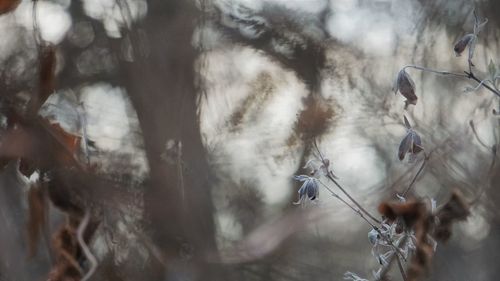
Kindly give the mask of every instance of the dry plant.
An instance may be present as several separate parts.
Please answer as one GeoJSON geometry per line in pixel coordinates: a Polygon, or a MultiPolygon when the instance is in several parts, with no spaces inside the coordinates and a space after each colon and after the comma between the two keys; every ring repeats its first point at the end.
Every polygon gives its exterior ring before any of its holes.
{"type": "MultiPolygon", "coordinates": [[[[434,199],[428,199],[412,197],[410,192],[416,181],[423,171],[427,162],[431,156],[432,151],[426,152],[422,144],[421,137],[412,127],[406,116],[403,116],[403,122],[407,132],[400,143],[397,153],[400,162],[407,158],[409,163],[416,163],[419,159],[422,164],[402,194],[396,194],[394,200],[387,201],[380,203],[378,209],[380,217],[370,213],[348,192],[349,189],[342,186],[332,171],[329,159],[324,157],[315,141],[315,153],[316,157],[305,164],[304,169],[309,169],[309,174],[293,177],[303,183],[298,191],[299,199],[295,204],[307,205],[318,201],[319,193],[319,187],[323,186],[331,195],[339,200],[354,212],[372,228],[368,233],[368,239],[372,246],[372,255],[381,266],[373,272],[373,281],[390,280],[388,274],[392,267],[396,265],[404,281],[417,281],[427,274],[435,251],[439,242],[445,242],[451,237],[451,227],[454,222],[465,220],[469,215],[472,202],[468,202],[458,188],[450,187],[451,196],[447,201],[441,202],[439,207],[434,199]],[[341,193],[335,192],[336,187],[341,193]]],[[[458,57],[468,48],[468,69],[462,73],[432,69],[415,65],[406,65],[398,72],[393,88],[395,93],[399,93],[406,98],[404,108],[417,105],[416,85],[406,69],[412,69],[455,78],[470,79],[477,82],[477,86],[465,88],[465,92],[474,91],[482,87],[499,97],[498,80],[500,72],[491,60],[489,67],[489,77],[481,79],[475,75],[473,60],[474,52],[480,31],[484,28],[488,20],[480,21],[474,9],[474,25],[473,32],[464,36],[454,45],[453,49],[458,57]]],[[[356,273],[346,272],[344,276],[344,280],[359,281],[369,281],[356,273]]],[[[480,140],[472,122],[470,123],[475,135],[480,140]]],[[[493,115],[499,112],[494,110],[493,115]]]]}

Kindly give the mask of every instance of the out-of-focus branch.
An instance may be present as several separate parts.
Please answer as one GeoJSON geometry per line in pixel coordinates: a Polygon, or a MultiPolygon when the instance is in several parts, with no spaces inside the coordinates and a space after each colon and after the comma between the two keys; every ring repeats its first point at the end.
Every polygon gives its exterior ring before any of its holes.
{"type": "Polygon", "coordinates": [[[85,241],[84,240],[84,233],[90,220],[90,211],[86,210],[85,214],[77,230],[77,236],[78,242],[85,256],[89,262],[90,263],[90,267],[86,274],[83,276],[82,281],[86,281],[89,280],[94,273],[96,269],[98,264],[96,259],[94,255],[92,254],[85,241]]]}

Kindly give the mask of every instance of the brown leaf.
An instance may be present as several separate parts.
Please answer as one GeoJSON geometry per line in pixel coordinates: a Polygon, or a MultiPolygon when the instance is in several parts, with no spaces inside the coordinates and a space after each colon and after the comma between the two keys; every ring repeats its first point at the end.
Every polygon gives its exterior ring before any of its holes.
{"type": "Polygon", "coordinates": [[[420,201],[411,200],[405,203],[385,202],[379,205],[379,212],[387,218],[393,221],[400,217],[408,228],[413,228],[416,240],[416,250],[408,266],[407,275],[409,281],[415,281],[426,273],[429,267],[433,254],[433,247],[428,239],[428,237],[431,227],[432,218],[424,203],[420,201]]]}
{"type": "Polygon", "coordinates": [[[405,203],[387,202],[381,203],[378,208],[379,212],[385,217],[391,221],[395,220],[399,217],[401,217],[405,223],[406,226],[410,228],[416,223],[416,221],[425,215],[426,211],[426,206],[422,202],[414,201],[409,201],[405,203]]]}
{"type": "Polygon", "coordinates": [[[459,190],[457,189],[452,191],[452,194],[448,202],[442,207],[438,211],[436,215],[439,220],[439,223],[436,228],[434,235],[436,239],[443,241],[447,241],[451,236],[452,224],[457,221],[465,220],[468,216],[470,214],[469,209],[470,207],[459,190]]]}
{"type": "Polygon", "coordinates": [[[19,0],[0,0],[0,15],[12,11],[17,8],[17,7],[21,1],[19,0]]]}

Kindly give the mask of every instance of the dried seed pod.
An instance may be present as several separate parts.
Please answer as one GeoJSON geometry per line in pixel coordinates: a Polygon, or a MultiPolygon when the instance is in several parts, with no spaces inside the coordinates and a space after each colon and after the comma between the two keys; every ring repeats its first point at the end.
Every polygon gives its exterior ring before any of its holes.
{"type": "Polygon", "coordinates": [[[475,36],[474,34],[468,34],[464,36],[454,45],[454,51],[457,57],[461,55],[461,54],[466,48],[471,43],[475,36]]]}
{"type": "Polygon", "coordinates": [[[396,84],[396,94],[398,90],[407,100],[405,102],[405,108],[410,104],[416,105],[418,99],[415,93],[415,84],[411,77],[408,74],[403,68],[398,74],[396,84]]]}
{"type": "Polygon", "coordinates": [[[406,154],[410,153],[410,160],[416,156],[420,152],[423,150],[421,139],[419,135],[412,129],[410,124],[405,115],[404,117],[404,123],[407,130],[407,134],[406,135],[401,142],[398,149],[398,158],[402,161],[406,154]]]}

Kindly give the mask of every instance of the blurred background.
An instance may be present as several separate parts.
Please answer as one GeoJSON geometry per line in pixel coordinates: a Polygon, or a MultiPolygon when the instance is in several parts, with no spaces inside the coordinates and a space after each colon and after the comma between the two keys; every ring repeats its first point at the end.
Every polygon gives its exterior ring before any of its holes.
{"type": "MultiPolygon", "coordinates": [[[[94,230],[86,239],[98,265],[89,280],[341,280],[347,270],[369,279],[378,266],[367,236],[372,227],[321,187],[318,204],[305,207],[294,205],[300,184],[291,177],[309,172],[301,167],[315,157],[314,140],[341,183],[367,210],[376,215],[378,205],[405,190],[423,162],[398,161],[398,146],[405,133],[403,114],[408,118],[431,156],[415,183],[411,196],[436,199],[438,206],[448,199],[452,188],[459,188],[473,205],[468,220],[454,225],[451,241],[438,245],[427,280],[497,280],[500,273],[495,261],[500,257],[500,223],[498,214],[500,173],[496,153],[500,139],[499,120],[492,110],[500,111],[498,97],[481,87],[476,91],[463,91],[468,87],[477,87],[477,82],[407,69],[416,84],[417,105],[404,109],[404,98],[392,90],[398,71],[408,63],[458,73],[468,70],[467,55],[456,57],[452,45],[474,28],[473,10],[488,22],[479,36],[474,55],[475,75],[487,79],[490,61],[500,69],[500,2],[493,0],[464,1],[382,0],[72,0],[2,1],[0,7],[0,100],[2,135],[7,135],[11,108],[26,105],[40,90],[41,54],[47,45],[54,50],[54,88],[38,111],[38,116],[81,140],[73,154],[87,169],[78,169],[61,163],[20,174],[18,159],[9,160],[0,173],[0,280],[82,280],[78,278],[47,279],[58,259],[54,254],[54,234],[73,214],[53,201],[55,193],[80,211],[90,211],[94,230]],[[28,230],[36,213],[28,199],[32,187],[41,182],[51,182],[40,237],[33,241],[28,230]],[[36,253],[30,256],[30,243],[35,243],[36,253]]],[[[86,273],[90,265],[84,258],[76,260],[86,273]]],[[[52,158],[50,151],[37,146],[37,153],[52,158]]],[[[392,281],[402,277],[394,269],[392,281]]]]}

